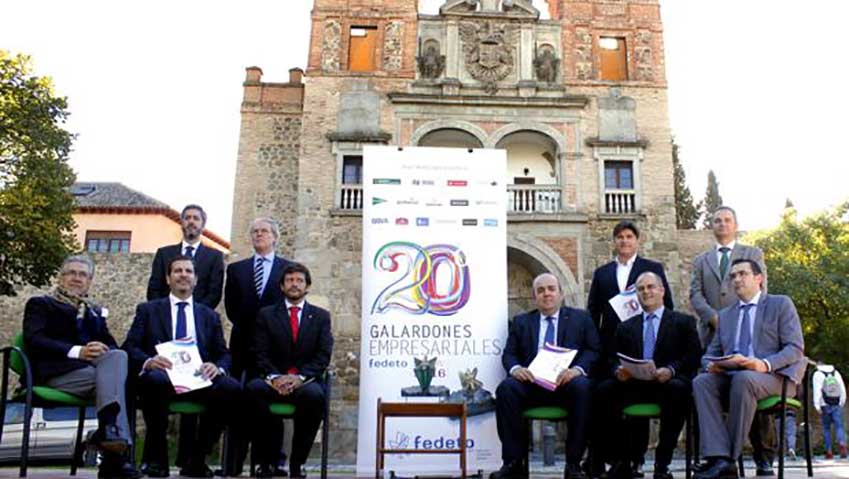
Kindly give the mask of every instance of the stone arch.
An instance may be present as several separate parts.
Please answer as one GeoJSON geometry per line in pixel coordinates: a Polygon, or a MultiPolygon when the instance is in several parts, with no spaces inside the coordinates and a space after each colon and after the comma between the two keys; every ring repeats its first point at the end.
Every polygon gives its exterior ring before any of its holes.
{"type": "Polygon", "coordinates": [[[459,130],[474,136],[484,148],[487,144],[487,135],[485,131],[472,123],[460,120],[440,119],[428,122],[418,128],[411,137],[409,142],[411,146],[417,146],[424,136],[433,131],[447,129],[459,130]]]}
{"type": "Polygon", "coordinates": [[[508,256],[508,263],[512,261],[521,264],[534,276],[546,272],[554,274],[558,279],[563,289],[565,304],[576,307],[584,307],[584,296],[573,272],[560,256],[544,242],[534,237],[522,234],[508,234],[507,240],[508,256]]]}
{"type": "Polygon", "coordinates": [[[550,138],[557,146],[557,154],[561,154],[567,152],[567,147],[564,134],[547,124],[529,121],[513,123],[506,125],[490,135],[484,144],[486,148],[495,148],[498,143],[508,135],[521,131],[533,131],[544,135],[550,138]]]}

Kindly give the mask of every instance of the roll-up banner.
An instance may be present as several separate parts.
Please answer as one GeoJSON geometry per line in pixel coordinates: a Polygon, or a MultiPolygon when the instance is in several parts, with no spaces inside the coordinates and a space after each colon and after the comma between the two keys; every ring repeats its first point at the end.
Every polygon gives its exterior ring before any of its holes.
{"type": "MultiPolygon", "coordinates": [[[[358,430],[357,474],[372,474],[375,466],[377,402],[414,402],[465,401],[468,411],[466,447],[469,471],[498,469],[501,461],[493,398],[496,387],[505,375],[500,359],[507,337],[506,203],[506,157],[505,150],[366,146],[363,151],[363,184],[362,333],[358,430]]],[[[397,449],[450,449],[459,447],[459,420],[442,418],[388,418],[385,447],[397,449]]],[[[404,455],[387,455],[384,470],[400,474],[458,472],[458,455],[404,455]]]]}

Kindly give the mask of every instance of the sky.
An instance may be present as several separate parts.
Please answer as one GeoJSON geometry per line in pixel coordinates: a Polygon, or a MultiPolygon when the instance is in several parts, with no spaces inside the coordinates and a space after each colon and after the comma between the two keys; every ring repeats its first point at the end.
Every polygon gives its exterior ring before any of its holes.
{"type": "MultiPolygon", "coordinates": [[[[36,74],[51,76],[58,94],[68,97],[71,116],[65,127],[78,135],[70,161],[81,181],[118,181],[180,209],[186,203],[202,203],[209,213],[208,229],[228,239],[240,122],[239,109],[246,66],[261,66],[265,81],[286,82],[289,68],[306,66],[312,0],[246,0],[239,2],[184,0],[108,1],[0,0],[4,21],[0,33],[0,48],[32,56],[36,74]]],[[[849,100],[839,87],[849,75],[843,25],[849,16],[849,1],[811,0],[804,3],[781,0],[661,0],[671,127],[678,144],[691,191],[698,201],[704,196],[708,169],[716,173],[724,202],[736,208],[742,229],[751,230],[775,226],[788,197],[802,215],[818,211],[848,199],[849,159],[843,143],[849,100]]],[[[420,12],[435,13],[442,0],[421,0],[420,12]]],[[[545,0],[533,0],[542,11],[545,0]]]]}

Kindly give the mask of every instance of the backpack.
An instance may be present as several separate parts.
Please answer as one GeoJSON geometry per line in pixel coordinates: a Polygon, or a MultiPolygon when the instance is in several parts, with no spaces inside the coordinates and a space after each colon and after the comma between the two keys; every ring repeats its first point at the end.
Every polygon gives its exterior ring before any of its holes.
{"type": "Polygon", "coordinates": [[[840,385],[835,374],[835,369],[830,372],[824,372],[824,377],[822,389],[823,398],[828,405],[838,405],[840,401],[841,391],[840,385]]]}

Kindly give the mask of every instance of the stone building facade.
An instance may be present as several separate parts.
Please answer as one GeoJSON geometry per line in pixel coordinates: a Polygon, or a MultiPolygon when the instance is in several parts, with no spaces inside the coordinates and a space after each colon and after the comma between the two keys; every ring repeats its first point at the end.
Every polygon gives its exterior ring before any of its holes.
{"type": "Polygon", "coordinates": [[[508,265],[510,314],[531,306],[531,277],[550,270],[562,281],[568,303],[584,307],[593,270],[612,259],[612,225],[624,218],[635,220],[643,229],[642,255],[665,262],[676,301],[684,305],[686,292],[683,256],[675,226],[673,179],[661,16],[658,0],[550,0],[547,20],[526,0],[446,0],[436,15],[417,14],[418,0],[314,0],[307,71],[292,69],[288,83],[264,82],[259,67],[247,68],[235,188],[231,249],[234,259],[251,253],[246,231],[252,217],[270,215],[283,223],[279,252],[309,265],[315,277],[311,300],[332,310],[337,344],[333,360],[338,376],[333,406],[335,431],[331,452],[341,459],[355,454],[361,279],[362,146],[368,144],[507,149],[508,164],[508,265]]]}

